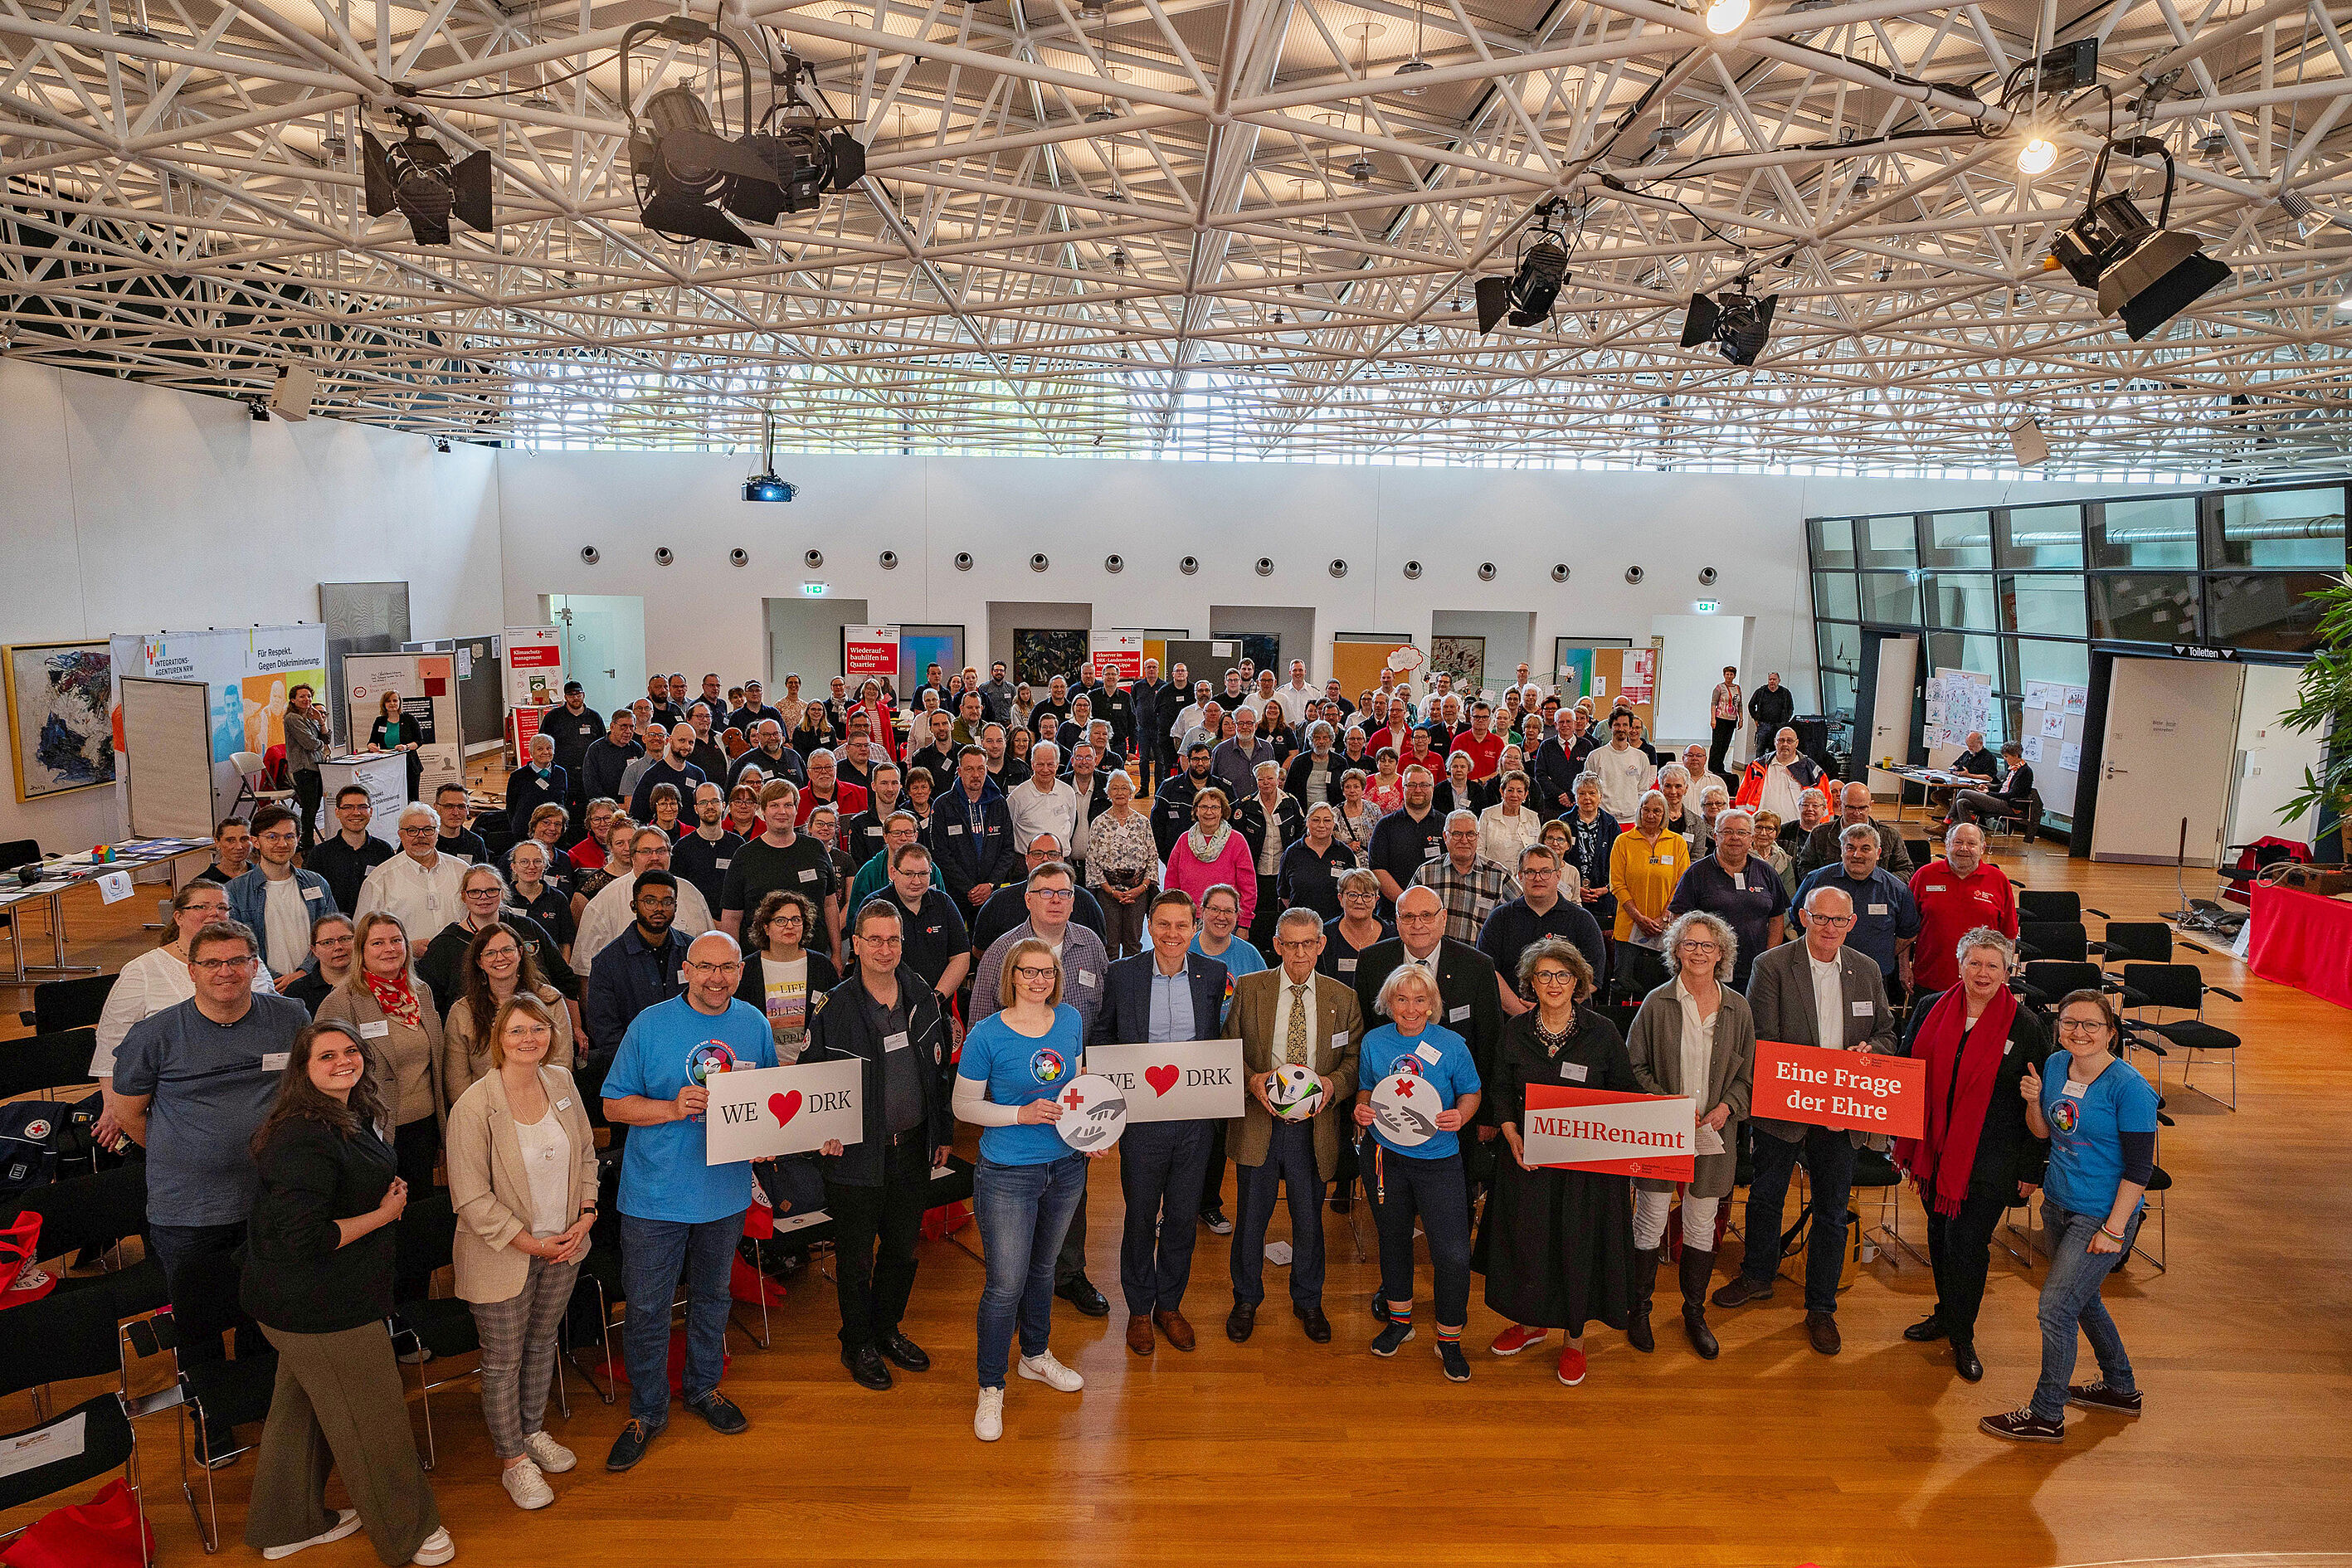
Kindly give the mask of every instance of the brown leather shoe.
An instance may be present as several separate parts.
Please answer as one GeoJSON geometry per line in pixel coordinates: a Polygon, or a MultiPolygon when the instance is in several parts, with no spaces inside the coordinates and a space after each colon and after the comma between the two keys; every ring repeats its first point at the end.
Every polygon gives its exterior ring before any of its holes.
{"type": "Polygon", "coordinates": [[[1823,1356],[1836,1356],[1842,1349],[1842,1339],[1832,1313],[1809,1311],[1806,1315],[1806,1331],[1812,1348],[1823,1356]]]}
{"type": "Polygon", "coordinates": [[[1191,1352],[1195,1349],[1196,1340],[1193,1329],[1179,1310],[1165,1310],[1154,1313],[1151,1321],[1174,1348],[1182,1352],[1191,1352]]]}
{"type": "Polygon", "coordinates": [[[1319,1344],[1328,1344],[1332,1338],[1332,1330],[1327,1316],[1319,1306],[1295,1309],[1296,1314],[1302,1321],[1307,1337],[1310,1342],[1319,1344]]]}
{"type": "Polygon", "coordinates": [[[1230,1341],[1237,1343],[1246,1342],[1254,1332],[1256,1304],[1240,1302],[1236,1300],[1229,1313],[1224,1329],[1230,1341]]]}
{"type": "Polygon", "coordinates": [[[1142,1314],[1131,1314],[1129,1319],[1126,1332],[1127,1346],[1137,1355],[1148,1356],[1154,1353],[1155,1344],[1151,1317],[1142,1314]]]}

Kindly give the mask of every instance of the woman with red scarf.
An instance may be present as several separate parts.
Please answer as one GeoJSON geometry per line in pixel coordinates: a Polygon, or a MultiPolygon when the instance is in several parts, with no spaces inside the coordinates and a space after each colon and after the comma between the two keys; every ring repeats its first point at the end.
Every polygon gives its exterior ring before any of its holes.
{"type": "Polygon", "coordinates": [[[431,989],[416,973],[405,929],[395,916],[378,910],[360,917],[354,934],[355,957],[347,980],[319,1005],[317,1020],[343,1025],[363,1042],[376,1089],[391,1121],[390,1138],[400,1176],[418,1198],[430,1194],[447,1108],[439,1072],[444,1039],[442,1021],[431,989]]]}
{"type": "Polygon", "coordinates": [[[1948,1338],[1959,1375],[1973,1384],[1984,1376],[1974,1345],[1974,1329],[1987,1279],[1990,1238],[2005,1210],[2030,1196],[2041,1183],[2048,1145],[2029,1128],[2019,1084],[2049,1054],[2045,1032],[2006,987],[2016,950],[2008,937],[1981,926],[1964,934],[1957,945],[1959,984],[1915,1003],[1902,1051],[1927,1063],[1927,1098],[1923,1138],[1896,1140],[1894,1163],[1908,1175],[1927,1213],[1928,1247],[1938,1295],[1935,1312],[1903,1331],[1915,1343],[1948,1338]]]}

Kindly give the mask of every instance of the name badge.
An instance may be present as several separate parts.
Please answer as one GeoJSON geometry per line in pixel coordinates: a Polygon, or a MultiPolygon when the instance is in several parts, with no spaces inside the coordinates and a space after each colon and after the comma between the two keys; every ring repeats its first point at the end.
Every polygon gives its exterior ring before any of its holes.
{"type": "Polygon", "coordinates": [[[1748,890],[1744,872],[1733,874],[1732,879],[1735,890],[1744,892],[1748,890]]]}
{"type": "Polygon", "coordinates": [[[1350,1035],[1345,1031],[1333,1034],[1330,1039],[1330,1048],[1335,1053],[1344,1051],[1350,1040],[1350,1035]]]}
{"type": "Polygon", "coordinates": [[[380,1020],[361,1023],[359,1033],[362,1038],[368,1039],[387,1037],[390,1027],[388,1020],[380,1020]]]}
{"type": "Polygon", "coordinates": [[[1581,1082],[1587,1080],[1589,1070],[1587,1065],[1574,1062],[1562,1062],[1561,1067],[1561,1076],[1563,1079],[1574,1082],[1581,1082]]]}
{"type": "Polygon", "coordinates": [[[1081,968],[1077,972],[1077,981],[1083,987],[1094,988],[1097,983],[1096,975],[1092,971],[1081,968]]]}
{"type": "Polygon", "coordinates": [[[1438,1065],[1442,1059],[1441,1053],[1428,1044],[1424,1043],[1416,1047],[1414,1055],[1422,1059],[1433,1065],[1438,1065]]]}
{"type": "Polygon", "coordinates": [[[1930,892],[1943,892],[1948,890],[1946,884],[1927,884],[1925,890],[1930,892]]]}
{"type": "Polygon", "coordinates": [[[303,888],[301,891],[301,898],[307,901],[316,901],[321,899],[324,889],[318,888],[303,888]]]}
{"type": "Polygon", "coordinates": [[[1857,1017],[1868,1017],[1873,1016],[1874,1012],[1874,1005],[1865,1000],[1850,1004],[1852,1016],[1857,1017]]]}
{"type": "Polygon", "coordinates": [[[259,1058],[260,1069],[266,1073],[282,1073],[289,1063],[290,1052],[266,1053],[259,1058]]]}
{"type": "Polygon", "coordinates": [[[1664,857],[1653,856],[1648,862],[1654,867],[1671,867],[1675,862],[1672,857],[1664,857]]]}
{"type": "Polygon", "coordinates": [[[1472,1014],[1472,1007],[1466,1004],[1451,1009],[1447,1016],[1448,1023],[1456,1023],[1467,1020],[1472,1014]]]}
{"type": "Polygon", "coordinates": [[[819,879],[820,873],[816,868],[803,868],[798,875],[798,879],[803,883],[816,882],[819,879]]]}
{"type": "Polygon", "coordinates": [[[731,858],[714,859],[714,868],[722,871],[727,870],[731,865],[731,858]]]}
{"type": "Polygon", "coordinates": [[[1339,972],[1343,974],[1355,973],[1359,965],[1359,959],[1352,957],[1339,960],[1337,965],[1339,972]]]}
{"type": "Polygon", "coordinates": [[[911,1048],[908,1034],[901,1030],[886,1036],[883,1043],[886,1053],[911,1048]]]}
{"type": "Polygon", "coordinates": [[[2064,1097],[2080,1100],[2084,1097],[2086,1086],[2069,1080],[2062,1087],[2062,1093],[2064,1097]]]}
{"type": "Polygon", "coordinates": [[[1866,914],[1873,917],[1884,917],[1889,915],[1889,906],[1884,903],[1874,903],[1865,906],[1866,914]]]}
{"type": "Polygon", "coordinates": [[[554,1110],[560,1112],[566,1110],[571,1107],[572,1101],[567,1098],[555,1101],[554,1110]]]}
{"type": "Polygon", "coordinates": [[[959,824],[949,824],[946,828],[947,834],[950,837],[959,837],[963,835],[964,831],[963,826],[959,824]]]}

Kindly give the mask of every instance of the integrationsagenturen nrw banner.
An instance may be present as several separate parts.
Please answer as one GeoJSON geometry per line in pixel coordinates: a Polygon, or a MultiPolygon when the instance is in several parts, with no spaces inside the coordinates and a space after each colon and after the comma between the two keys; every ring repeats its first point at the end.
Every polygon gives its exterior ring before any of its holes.
{"type": "Polygon", "coordinates": [[[124,751],[121,712],[121,679],[125,676],[205,682],[210,689],[213,820],[226,816],[239,796],[243,782],[234,759],[241,752],[264,759],[284,742],[283,717],[296,685],[310,685],[321,710],[329,710],[326,689],[326,634],[323,626],[307,625],[115,635],[110,640],[114,687],[112,721],[119,792],[127,822],[130,773],[138,761],[124,751]]]}

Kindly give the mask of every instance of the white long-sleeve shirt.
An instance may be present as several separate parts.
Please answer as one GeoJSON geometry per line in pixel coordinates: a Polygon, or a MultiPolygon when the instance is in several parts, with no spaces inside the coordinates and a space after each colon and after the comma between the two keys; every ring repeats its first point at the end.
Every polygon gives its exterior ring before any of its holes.
{"type": "Polygon", "coordinates": [[[437,854],[429,868],[404,851],[369,870],[359,897],[353,918],[382,910],[399,918],[413,950],[420,952],[445,928],[465,913],[458,888],[469,864],[452,856],[437,854]]]}

